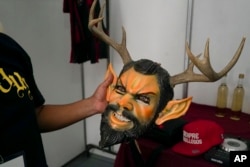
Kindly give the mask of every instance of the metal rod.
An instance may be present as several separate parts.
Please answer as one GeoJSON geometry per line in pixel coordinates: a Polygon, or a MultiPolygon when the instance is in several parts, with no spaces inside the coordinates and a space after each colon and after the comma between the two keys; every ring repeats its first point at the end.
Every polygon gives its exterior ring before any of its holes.
{"type": "MultiPolygon", "coordinates": [[[[85,97],[85,84],[84,84],[85,82],[84,77],[85,79],[84,72],[84,63],[81,63],[80,67],[81,73],[80,71],[81,75],[81,84],[82,98],[83,100],[85,97]]],[[[87,147],[87,132],[86,125],[86,121],[87,120],[83,119],[83,132],[84,144],[86,150],[87,147]]]]}
{"type": "MultiPolygon", "coordinates": [[[[87,139],[87,128],[86,121],[84,118],[83,122],[83,126],[84,132],[83,131],[84,139],[84,145],[87,153],[89,153],[89,150],[93,148],[95,148],[111,154],[117,154],[111,150],[113,150],[112,147],[108,147],[106,151],[106,149],[102,149],[97,146],[92,144],[88,144],[87,139]]],[[[82,62],[81,67],[81,74],[82,90],[82,98],[85,98],[85,90],[84,77],[85,79],[84,72],[84,65],[82,62]]],[[[109,34],[109,0],[106,0],[106,28],[108,31],[109,34]]],[[[108,54],[107,61],[107,68],[110,62],[110,53],[108,48],[107,50],[107,56],[108,54]]]]}
{"type": "MultiPolygon", "coordinates": [[[[186,32],[185,41],[187,41],[188,42],[190,47],[191,47],[192,28],[193,14],[193,8],[194,0],[188,0],[187,9],[186,27],[186,32]]],[[[184,83],[183,86],[183,97],[187,97],[188,95],[188,83],[184,83]]],[[[188,66],[189,62],[189,60],[186,55],[186,49],[183,50],[185,50],[184,55],[184,68],[185,70],[188,66]]]]}
{"type": "Polygon", "coordinates": [[[93,144],[88,144],[87,146],[87,150],[86,151],[87,155],[89,155],[89,151],[92,149],[97,149],[106,153],[112,154],[113,155],[117,155],[117,153],[109,149],[109,146],[107,149],[101,148],[100,147],[93,144]]]}

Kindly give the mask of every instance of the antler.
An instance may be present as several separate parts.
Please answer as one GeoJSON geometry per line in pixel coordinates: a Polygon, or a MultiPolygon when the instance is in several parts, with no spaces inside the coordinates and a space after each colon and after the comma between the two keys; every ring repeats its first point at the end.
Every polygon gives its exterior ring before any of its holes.
{"type": "Polygon", "coordinates": [[[104,10],[105,4],[102,7],[100,11],[99,16],[98,18],[94,19],[94,12],[97,1],[98,0],[94,0],[90,9],[89,20],[89,22],[88,27],[91,32],[106,43],[114,48],[120,55],[124,64],[128,63],[128,62],[132,61],[132,60],[128,51],[126,47],[126,33],[124,28],[122,26],[122,40],[121,44],[116,43],[116,42],[109,37],[103,30],[102,23],[103,17],[102,15],[104,10]]]}
{"type": "MultiPolygon", "coordinates": [[[[226,74],[235,65],[239,58],[243,49],[245,41],[246,38],[243,38],[238,49],[237,50],[234,56],[225,68],[223,69],[218,73],[215,72],[212,67],[210,63],[209,52],[209,40],[207,40],[205,47],[204,56],[203,60],[198,58],[202,55],[199,55],[195,57],[191,51],[187,43],[186,44],[186,48],[187,54],[189,58],[191,61],[188,66],[188,67],[184,72],[170,77],[170,83],[172,87],[173,87],[178,84],[188,82],[213,82],[218,80],[226,74]],[[194,66],[195,66],[199,69],[202,74],[198,74],[193,71],[194,66]]],[[[97,1],[98,0],[94,0],[91,7],[89,15],[89,22],[88,27],[91,32],[96,36],[115,49],[120,55],[122,59],[124,64],[128,63],[128,62],[132,61],[132,59],[126,47],[126,33],[124,27],[122,27],[122,40],[121,44],[116,43],[116,42],[109,37],[103,30],[102,24],[103,16],[102,16],[105,5],[105,3],[102,7],[99,14],[98,18],[94,18],[94,12],[97,1]]]]}
{"type": "Polygon", "coordinates": [[[170,83],[173,87],[178,84],[188,82],[213,82],[218,80],[226,74],[236,63],[239,58],[245,43],[245,37],[243,37],[239,47],[236,52],[234,56],[225,68],[223,69],[218,73],[215,72],[212,67],[210,63],[209,54],[209,38],[207,41],[205,46],[204,57],[203,59],[199,59],[200,55],[196,57],[193,55],[187,43],[186,44],[186,48],[187,54],[189,58],[191,61],[189,64],[187,69],[182,73],[170,77],[170,83]],[[204,74],[198,74],[193,72],[194,65],[204,74]]]}

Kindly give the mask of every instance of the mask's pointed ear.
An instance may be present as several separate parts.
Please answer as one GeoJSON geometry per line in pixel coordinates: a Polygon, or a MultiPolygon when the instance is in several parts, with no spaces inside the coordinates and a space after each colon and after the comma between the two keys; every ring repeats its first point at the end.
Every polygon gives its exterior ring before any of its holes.
{"type": "Polygon", "coordinates": [[[163,110],[159,115],[155,122],[158,126],[166,121],[173,119],[178,118],[184,115],[188,109],[191,103],[192,99],[192,97],[189,97],[184,99],[178,100],[172,100],[168,102],[166,106],[163,110]]]}
{"type": "Polygon", "coordinates": [[[113,69],[112,64],[110,63],[106,72],[105,77],[106,79],[107,77],[110,73],[113,75],[113,78],[114,76],[112,84],[110,85],[107,91],[107,95],[106,98],[108,102],[109,100],[109,98],[111,90],[113,89],[117,81],[117,76],[113,69]]]}

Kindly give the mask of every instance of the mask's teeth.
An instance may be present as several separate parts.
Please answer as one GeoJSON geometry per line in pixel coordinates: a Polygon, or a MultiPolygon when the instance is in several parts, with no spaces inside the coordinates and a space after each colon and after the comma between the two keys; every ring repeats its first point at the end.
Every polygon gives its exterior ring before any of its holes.
{"type": "Polygon", "coordinates": [[[130,120],[123,116],[117,113],[114,113],[114,116],[121,121],[127,122],[131,121],[130,120]]]}

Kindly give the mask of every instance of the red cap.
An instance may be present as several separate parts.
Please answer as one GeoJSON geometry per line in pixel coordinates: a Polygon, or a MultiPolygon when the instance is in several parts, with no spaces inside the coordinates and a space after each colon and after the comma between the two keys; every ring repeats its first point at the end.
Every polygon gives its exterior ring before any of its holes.
{"type": "Polygon", "coordinates": [[[222,143],[224,139],[223,135],[224,131],[223,128],[216,123],[212,121],[208,120],[197,120],[186,124],[183,128],[183,141],[180,142],[173,146],[172,149],[174,152],[188,156],[196,156],[204,153],[214,146],[218,145],[222,143]]]}

